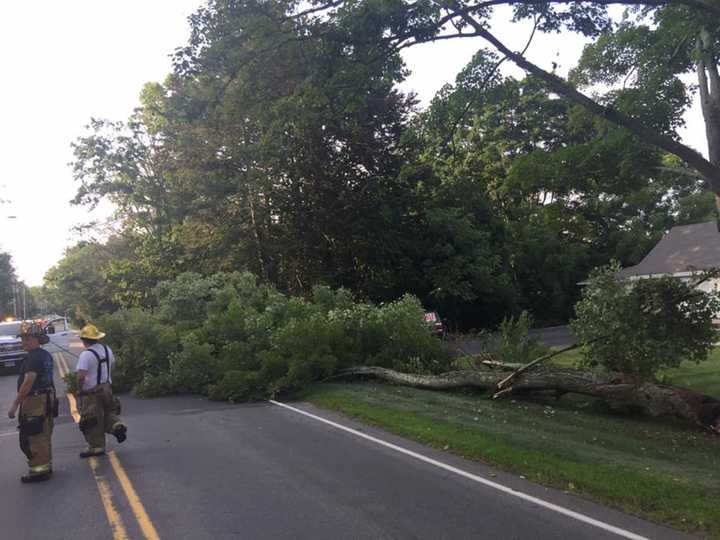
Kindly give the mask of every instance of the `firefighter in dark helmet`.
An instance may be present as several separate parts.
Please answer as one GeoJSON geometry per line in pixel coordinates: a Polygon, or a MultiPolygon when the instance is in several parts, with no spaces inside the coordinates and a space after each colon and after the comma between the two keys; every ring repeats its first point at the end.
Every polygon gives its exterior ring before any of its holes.
{"type": "Polygon", "coordinates": [[[78,392],[80,399],[80,428],[88,444],[88,448],[79,454],[83,458],[105,454],[105,433],[112,434],[121,444],[126,438],[127,428],[118,416],[118,402],[113,396],[111,385],[111,372],[114,361],[112,350],[100,341],[105,335],[91,323],[82,328],[80,335],[85,350],[79,355],[77,366],[78,392]]]}
{"type": "Polygon", "coordinates": [[[52,433],[57,407],[53,377],[53,356],[43,349],[42,345],[48,343],[49,337],[38,324],[22,324],[20,336],[23,347],[28,353],[21,366],[17,386],[17,395],[8,412],[9,418],[14,418],[18,413],[19,423],[19,440],[21,449],[28,459],[29,472],[20,478],[23,483],[38,482],[48,480],[52,473],[52,433]]]}

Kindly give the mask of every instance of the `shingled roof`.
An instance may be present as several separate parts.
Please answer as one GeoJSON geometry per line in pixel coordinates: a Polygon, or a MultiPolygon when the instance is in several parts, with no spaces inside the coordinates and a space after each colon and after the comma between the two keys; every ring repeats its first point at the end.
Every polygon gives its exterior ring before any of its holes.
{"type": "Polygon", "coordinates": [[[673,227],[639,264],[622,270],[619,275],[626,278],[634,276],[665,274],[671,274],[690,271],[694,269],[707,269],[720,266],[720,235],[716,221],[673,227]]]}

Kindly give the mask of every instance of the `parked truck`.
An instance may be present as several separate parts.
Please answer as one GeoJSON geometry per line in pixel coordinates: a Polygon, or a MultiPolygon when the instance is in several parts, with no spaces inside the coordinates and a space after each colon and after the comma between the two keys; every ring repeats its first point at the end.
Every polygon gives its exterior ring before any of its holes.
{"type": "Polygon", "coordinates": [[[22,321],[14,321],[0,323],[0,372],[4,373],[13,372],[17,372],[23,360],[27,354],[22,347],[22,342],[18,335],[20,332],[22,321]]]}

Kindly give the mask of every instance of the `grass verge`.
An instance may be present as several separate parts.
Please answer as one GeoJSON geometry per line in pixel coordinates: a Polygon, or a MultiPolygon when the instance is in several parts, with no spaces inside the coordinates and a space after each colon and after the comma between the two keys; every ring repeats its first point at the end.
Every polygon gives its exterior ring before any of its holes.
{"type": "MultiPolygon", "coordinates": [[[[720,346],[711,352],[707,361],[697,364],[690,362],[683,362],[679,367],[665,370],[658,376],[664,381],[677,386],[687,388],[711,396],[720,398],[720,346]]],[[[580,360],[582,352],[578,349],[574,349],[550,359],[554,364],[570,367],[575,366],[580,360]]]]}
{"type": "Polygon", "coordinates": [[[720,348],[715,348],[711,355],[709,360],[700,364],[685,362],[677,368],[667,370],[662,376],[672,384],[691,389],[720,399],[720,348]]]}
{"type": "Polygon", "coordinates": [[[523,400],[491,400],[476,394],[433,392],[378,383],[352,383],[348,384],[319,384],[308,391],[302,398],[321,407],[332,409],[414,440],[516,473],[536,482],[579,494],[624,511],[681,529],[720,539],[720,439],[705,435],[674,421],[622,416],[608,410],[593,399],[566,396],[561,401],[523,400]]]}

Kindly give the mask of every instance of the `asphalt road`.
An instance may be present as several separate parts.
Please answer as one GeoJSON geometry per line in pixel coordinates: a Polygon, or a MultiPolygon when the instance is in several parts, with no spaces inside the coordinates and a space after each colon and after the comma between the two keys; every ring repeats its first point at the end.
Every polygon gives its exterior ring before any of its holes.
{"type": "Polygon", "coordinates": [[[15,424],[4,414],[15,392],[15,376],[0,377],[0,493],[0,537],[4,539],[217,539],[590,539],[646,537],[656,539],[688,537],[672,531],[491,469],[387,434],[304,404],[291,405],[347,427],[350,432],[274,404],[229,405],[192,397],[141,400],[123,396],[124,417],[129,426],[128,441],[122,445],[110,443],[113,455],[97,459],[95,474],[88,462],[77,457],[84,444],[64,398],[54,437],[54,478],[45,484],[23,485],[17,480],[26,465],[16,443],[15,424]],[[581,513],[585,522],[568,516],[567,510],[581,513]],[[539,499],[523,500],[516,493],[528,494],[539,499]],[[501,492],[493,483],[511,488],[501,492]],[[560,505],[565,515],[550,505],[560,505]],[[600,526],[586,522],[592,517],[600,526]]]}
{"type": "Polygon", "coordinates": [[[565,347],[574,344],[576,341],[575,337],[568,326],[557,326],[545,328],[535,329],[529,331],[529,335],[537,338],[546,345],[552,347],[565,347]]]}
{"type": "MultiPolygon", "coordinates": [[[[542,343],[549,347],[566,347],[574,344],[577,340],[568,326],[556,326],[545,328],[533,329],[528,332],[529,336],[536,338],[542,343]]],[[[492,348],[493,345],[483,340],[471,337],[462,337],[451,342],[452,345],[459,354],[467,355],[476,354],[487,352],[488,347],[492,348]]]]}

